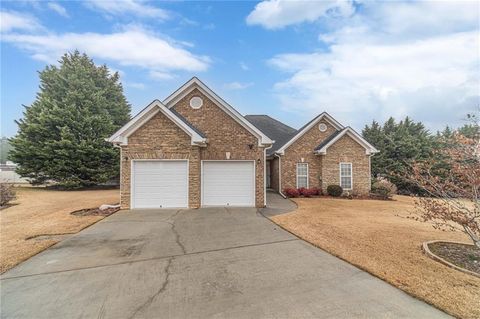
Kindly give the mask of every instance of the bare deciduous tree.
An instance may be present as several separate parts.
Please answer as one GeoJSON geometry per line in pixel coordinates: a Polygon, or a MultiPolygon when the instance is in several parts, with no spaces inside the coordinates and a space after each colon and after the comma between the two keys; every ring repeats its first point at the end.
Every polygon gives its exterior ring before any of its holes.
{"type": "Polygon", "coordinates": [[[459,229],[467,234],[480,250],[480,130],[478,116],[468,115],[477,131],[472,137],[467,137],[455,131],[453,136],[440,142],[434,156],[430,160],[412,163],[412,174],[407,178],[419,186],[428,194],[424,197],[417,197],[415,201],[416,209],[415,219],[432,223],[436,229],[452,230],[459,229]]]}

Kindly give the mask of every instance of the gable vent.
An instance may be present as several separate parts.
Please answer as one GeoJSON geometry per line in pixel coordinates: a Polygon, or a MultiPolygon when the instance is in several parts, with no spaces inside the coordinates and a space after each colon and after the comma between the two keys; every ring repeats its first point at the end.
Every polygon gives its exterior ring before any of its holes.
{"type": "Polygon", "coordinates": [[[203,102],[202,98],[198,97],[199,96],[195,96],[190,99],[190,106],[194,109],[198,109],[202,107],[203,106],[203,102]]]}

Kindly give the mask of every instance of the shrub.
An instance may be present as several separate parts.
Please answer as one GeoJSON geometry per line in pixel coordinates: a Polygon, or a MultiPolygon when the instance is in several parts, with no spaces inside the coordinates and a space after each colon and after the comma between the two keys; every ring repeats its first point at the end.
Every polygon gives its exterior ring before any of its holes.
{"type": "Polygon", "coordinates": [[[309,197],[319,195],[319,189],[317,188],[303,188],[303,190],[301,192],[302,195],[306,197],[309,197]]]}
{"type": "Polygon", "coordinates": [[[390,199],[397,191],[397,189],[395,185],[386,179],[382,178],[381,178],[374,182],[371,188],[371,193],[376,197],[378,197],[382,199],[390,199]]]}
{"type": "Polygon", "coordinates": [[[308,189],[304,187],[300,187],[302,188],[298,188],[297,191],[298,191],[300,195],[304,196],[305,195],[305,191],[308,189]]]}
{"type": "Polygon", "coordinates": [[[288,197],[298,197],[300,196],[300,192],[296,189],[292,188],[287,188],[283,190],[284,194],[288,197]]]}
{"type": "Polygon", "coordinates": [[[327,188],[327,193],[331,196],[335,197],[339,197],[341,196],[343,192],[343,188],[339,185],[329,185],[327,188]]]}
{"type": "Polygon", "coordinates": [[[15,190],[13,184],[5,183],[0,183],[0,207],[3,206],[7,205],[8,203],[16,198],[15,190]]]}

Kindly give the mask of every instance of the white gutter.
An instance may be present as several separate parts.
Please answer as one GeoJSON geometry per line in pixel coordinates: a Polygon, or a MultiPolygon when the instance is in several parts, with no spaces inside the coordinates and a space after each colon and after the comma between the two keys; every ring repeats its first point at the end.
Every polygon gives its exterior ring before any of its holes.
{"type": "Polygon", "coordinates": [[[285,198],[287,198],[287,196],[283,194],[281,188],[282,190],[281,179],[281,159],[280,155],[279,155],[276,153],[274,153],[274,156],[277,156],[279,160],[279,189],[278,191],[281,196],[285,198]]]}

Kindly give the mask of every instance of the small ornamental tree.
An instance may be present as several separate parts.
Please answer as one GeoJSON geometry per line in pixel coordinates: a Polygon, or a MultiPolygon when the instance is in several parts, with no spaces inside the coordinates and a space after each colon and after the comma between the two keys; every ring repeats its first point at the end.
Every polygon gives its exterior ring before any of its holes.
{"type": "Polygon", "coordinates": [[[428,197],[417,197],[415,201],[416,207],[415,219],[432,223],[435,228],[440,229],[452,230],[459,229],[467,234],[480,250],[480,128],[476,117],[470,114],[469,118],[475,121],[476,132],[467,137],[456,131],[442,143],[442,147],[437,148],[432,159],[416,162],[412,166],[412,172],[409,179],[427,192],[428,197]]]}
{"type": "Polygon", "coordinates": [[[13,148],[10,152],[9,159],[18,164],[16,172],[22,176],[30,179],[33,184],[42,184],[48,181],[52,181],[63,187],[70,188],[85,187],[103,183],[118,176],[119,168],[119,152],[109,143],[104,140],[130,119],[130,106],[124,96],[118,73],[111,74],[106,65],[98,66],[87,56],[76,51],[70,54],[65,54],[59,62],[59,66],[48,66],[39,73],[40,81],[40,88],[35,100],[30,107],[26,105],[23,118],[17,122],[19,128],[17,135],[10,141],[13,148]]]}

